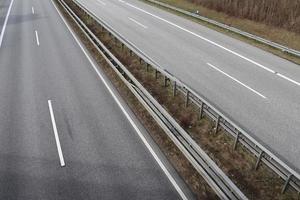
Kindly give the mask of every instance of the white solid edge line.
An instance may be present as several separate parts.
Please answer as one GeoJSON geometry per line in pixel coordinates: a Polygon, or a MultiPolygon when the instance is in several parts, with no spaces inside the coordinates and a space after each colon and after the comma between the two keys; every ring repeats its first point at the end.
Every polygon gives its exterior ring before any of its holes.
{"type": "Polygon", "coordinates": [[[128,18],[128,19],[134,22],[140,26],[146,29],[148,28],[148,27],[137,21],[129,17],[128,18]]]}
{"type": "Polygon", "coordinates": [[[266,99],[266,97],[260,93],[253,89],[247,85],[245,84],[233,77],[223,71],[215,66],[209,63],[206,64],[208,65],[219,72],[230,78],[236,82],[250,90],[261,97],[265,99],[266,99]]]}
{"type": "Polygon", "coordinates": [[[188,200],[188,199],[175,180],[154,151],[143,135],[129,115],[109,86],[104,79],[83,47],[77,38],[75,34],[71,29],[55,5],[52,0],[51,1],[52,3],[61,18],[65,24],[75,40],[85,55],[95,71],[106,87],[126,117],[143,142],[163,171],[176,190],[179,194],[183,200],[188,200]]]}
{"type": "Polygon", "coordinates": [[[65,165],[64,159],[62,151],[60,142],[59,138],[56,124],[54,115],[53,111],[52,104],[51,100],[48,100],[49,111],[50,113],[53,129],[54,134],[57,148],[58,153],[60,161],[61,168],[62,167],[66,166],[65,165]]]}
{"type": "Polygon", "coordinates": [[[34,8],[33,6],[32,8],[32,14],[34,14],[35,13],[34,8]]]}
{"type": "Polygon", "coordinates": [[[276,73],[276,75],[282,78],[295,84],[299,86],[300,86],[300,83],[282,74],[278,73],[276,73]]]}
{"type": "Polygon", "coordinates": [[[8,20],[8,18],[10,14],[11,10],[14,0],[11,0],[11,3],[10,3],[8,11],[6,16],[5,19],[2,30],[0,36],[0,47],[1,47],[5,31],[8,20]]]}
{"type": "MultiPolygon", "coordinates": [[[[240,54],[223,46],[204,37],[182,27],[174,23],[160,17],[142,9],[133,5],[129,3],[125,3],[129,6],[147,14],[151,16],[167,23],[182,30],[191,34],[199,38],[212,44],[229,52],[251,63],[271,73],[276,74],[279,76],[281,75],[279,74],[278,74],[273,70],[267,67],[266,67],[259,63],[240,54]]],[[[300,83],[286,76],[280,76],[283,78],[295,84],[300,85],[300,83]]]]}
{"type": "Polygon", "coordinates": [[[133,5],[129,3],[125,3],[129,6],[147,14],[151,16],[167,23],[182,30],[191,34],[214,45],[219,47],[233,54],[250,62],[272,73],[276,72],[275,71],[268,68],[250,59],[245,57],[246,56],[240,55],[240,54],[229,49],[206,38],[197,34],[196,33],[186,29],[174,23],[160,17],[142,9],[133,5]]]}
{"type": "Polygon", "coordinates": [[[248,58],[221,45],[195,33],[174,23],[160,17],[142,9],[133,5],[129,3],[125,3],[129,6],[147,14],[158,19],[167,23],[182,30],[191,34],[214,45],[219,47],[233,54],[250,62],[272,73],[276,72],[275,71],[268,68],[248,58]]]}
{"type": "Polygon", "coordinates": [[[38,46],[40,45],[39,40],[39,38],[37,30],[35,30],[36,42],[38,46]]]}

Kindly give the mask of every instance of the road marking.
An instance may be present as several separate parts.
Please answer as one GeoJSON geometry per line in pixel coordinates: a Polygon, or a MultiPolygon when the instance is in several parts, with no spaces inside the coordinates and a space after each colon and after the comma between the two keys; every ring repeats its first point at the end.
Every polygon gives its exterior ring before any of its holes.
{"type": "Polygon", "coordinates": [[[279,73],[276,73],[276,75],[282,78],[295,84],[299,86],[300,86],[300,83],[286,76],[279,73]]]}
{"type": "Polygon", "coordinates": [[[37,30],[35,30],[36,42],[38,46],[40,45],[39,40],[39,38],[37,30]]]}
{"type": "Polygon", "coordinates": [[[53,129],[54,134],[56,142],[58,154],[59,156],[61,167],[64,167],[65,165],[64,159],[62,151],[60,142],[59,138],[56,124],[54,115],[53,111],[52,104],[51,100],[48,100],[49,111],[50,113],[53,129]]]}
{"type": "Polygon", "coordinates": [[[266,97],[260,93],[253,89],[247,85],[243,83],[235,78],[226,73],[215,66],[209,63],[206,64],[208,65],[214,69],[218,71],[226,76],[230,78],[236,82],[250,90],[261,97],[265,99],[266,99],[266,97]]]}
{"type": "Polygon", "coordinates": [[[142,9],[133,5],[129,3],[125,3],[129,6],[147,14],[151,16],[167,23],[182,30],[191,34],[214,45],[219,47],[242,58],[270,72],[274,73],[274,71],[250,59],[246,58],[246,57],[239,54],[227,48],[212,41],[204,37],[197,34],[196,33],[186,29],[174,23],[160,17],[142,9]]]}
{"type": "MultiPolygon", "coordinates": [[[[257,62],[242,55],[221,45],[206,38],[198,34],[180,26],[174,23],[160,17],[142,9],[133,5],[129,3],[125,3],[129,6],[138,10],[151,16],[169,24],[175,27],[193,35],[203,40],[231,53],[253,64],[271,73],[275,74],[277,73],[273,70],[257,62]]],[[[300,85],[300,83],[288,77],[285,76],[281,78],[283,78],[295,84],[300,85]]],[[[278,76],[280,76],[279,74],[278,76]]]]}
{"type": "Polygon", "coordinates": [[[8,20],[11,10],[14,0],[11,0],[7,14],[5,18],[2,30],[0,36],[0,48],[2,45],[2,43],[6,27],[8,20]]]}
{"type": "Polygon", "coordinates": [[[120,1],[119,2],[124,3],[126,2],[122,0],[118,0],[120,1]]]}
{"type": "Polygon", "coordinates": [[[126,109],[124,108],[119,100],[113,92],[111,88],[110,88],[108,84],[100,73],[99,71],[88,54],[79,41],[75,34],[65,20],[61,14],[52,0],[52,1],[51,1],[56,10],[67,27],[73,37],[83,52],[101,80],[120,108],[134,129],[138,134],[141,139],[149,151],[163,171],[169,180],[183,200],[188,200],[188,199],[175,180],[163,163],[159,158],[151,146],[147,141],[137,126],[126,111],[126,109]]]}
{"type": "Polygon", "coordinates": [[[140,26],[146,29],[148,28],[148,27],[137,21],[129,17],[128,16],[129,20],[130,20],[134,22],[140,26]]]}
{"type": "Polygon", "coordinates": [[[35,13],[34,8],[33,6],[32,8],[31,11],[32,9],[32,14],[34,14],[35,13]]]}
{"type": "Polygon", "coordinates": [[[105,6],[106,4],[106,3],[99,0],[97,0],[99,3],[105,6]]]}

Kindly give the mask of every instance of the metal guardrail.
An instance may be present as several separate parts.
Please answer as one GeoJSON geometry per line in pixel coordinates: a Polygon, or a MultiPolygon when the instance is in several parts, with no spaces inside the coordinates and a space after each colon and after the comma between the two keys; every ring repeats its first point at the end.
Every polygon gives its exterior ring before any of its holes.
{"type": "Polygon", "coordinates": [[[234,122],[226,116],[218,109],[186,85],[181,81],[172,75],[133,44],[125,38],[97,16],[86,9],[78,2],[73,0],[76,4],[76,2],[100,24],[108,28],[112,35],[134,52],[134,53],[152,66],[160,73],[173,82],[174,86],[174,91],[178,90],[184,93],[187,98],[187,102],[190,100],[196,104],[199,107],[200,117],[204,114],[206,114],[212,118],[216,123],[216,129],[217,131],[219,126],[223,127],[229,134],[235,138],[235,142],[234,149],[239,141],[243,145],[251,152],[257,157],[257,162],[255,168],[257,169],[261,161],[269,167],[283,179],[286,181],[286,182],[282,190],[284,192],[289,184],[300,193],[300,177],[299,173],[292,169],[288,166],[270,151],[264,147],[253,138],[244,130],[234,122]]]}
{"type": "MultiPolygon", "coordinates": [[[[105,46],[69,7],[63,0],[58,0],[68,13],[98,50],[112,68],[119,76],[127,86],[152,116],[155,120],[182,152],[199,173],[200,173],[207,182],[221,199],[248,199],[235,185],[196,143],[178,124],[168,113],[148,92],[125,67],[105,46]]],[[[74,1],[79,8],[85,10],[78,2],[74,1]]],[[[102,26],[107,30],[108,27],[102,26]]]]}
{"type": "MultiPolygon", "coordinates": [[[[224,128],[235,140],[234,147],[235,149],[239,142],[258,158],[255,167],[256,170],[261,162],[262,162],[271,169],[285,181],[285,183],[282,189],[282,193],[286,190],[289,185],[293,187],[296,191],[300,193],[300,177],[299,173],[292,169],[276,156],[266,148],[259,143],[244,130],[233,121],[226,116],[217,108],[210,103],[181,81],[172,75],[133,44],[116,31],[101,19],[91,12],[86,9],[82,4],[75,0],[72,1],[82,9],[88,14],[103,27],[107,30],[116,38],[123,44],[148,64],[155,68],[156,72],[162,74],[165,78],[165,80],[169,80],[173,85],[174,90],[174,94],[178,91],[186,96],[186,104],[192,102],[199,107],[199,113],[200,119],[204,114],[213,119],[216,123],[215,131],[217,132],[220,127],[224,128]]],[[[156,106],[160,106],[159,104],[156,106]]]]}
{"type": "Polygon", "coordinates": [[[193,13],[183,9],[158,1],[154,0],[143,0],[163,7],[180,13],[191,17],[196,18],[207,23],[212,24],[216,26],[235,33],[251,39],[264,44],[270,46],[283,52],[285,52],[295,56],[300,57],[300,51],[290,48],[289,48],[285,46],[271,41],[255,35],[241,30],[225,24],[216,21],[200,15],[195,13],[193,13]]]}

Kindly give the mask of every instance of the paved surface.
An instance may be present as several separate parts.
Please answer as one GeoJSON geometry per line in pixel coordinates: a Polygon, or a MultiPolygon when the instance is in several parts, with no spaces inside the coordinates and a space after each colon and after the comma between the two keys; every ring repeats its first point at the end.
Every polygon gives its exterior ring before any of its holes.
{"type": "Polygon", "coordinates": [[[196,91],[218,107],[231,118],[251,133],[251,135],[300,173],[300,102],[300,66],[285,60],[252,46],[185,19],[146,4],[137,0],[78,0],[95,14],[106,22],[163,67],[187,84],[196,91]]]}
{"type": "MultiPolygon", "coordinates": [[[[50,0],[14,0],[0,52],[0,199],[117,199],[180,199],[179,195],[169,180],[148,150],[94,70],[92,66],[62,21],[50,0]],[[64,160],[66,167],[61,167],[48,104],[48,100],[52,100],[52,105],[64,160]]],[[[10,1],[0,1],[1,31],[10,1]]],[[[161,158],[180,187],[180,180],[166,161],[158,152],[161,158]]],[[[143,128],[133,119],[144,133],[143,128]]]]}
{"type": "Polygon", "coordinates": [[[8,0],[4,0],[0,1],[0,34],[1,34],[5,19],[10,3],[10,1],[8,0]]]}

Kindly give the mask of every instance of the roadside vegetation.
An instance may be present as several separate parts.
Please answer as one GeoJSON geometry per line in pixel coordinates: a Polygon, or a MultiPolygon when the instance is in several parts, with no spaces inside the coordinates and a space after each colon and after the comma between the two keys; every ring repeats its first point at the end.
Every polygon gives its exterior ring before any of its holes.
{"type": "MultiPolygon", "coordinates": [[[[233,150],[233,142],[223,129],[216,134],[214,132],[214,124],[207,116],[199,120],[197,108],[192,104],[186,107],[184,96],[177,94],[174,98],[172,92],[172,86],[170,83],[165,86],[163,76],[155,76],[155,70],[151,66],[147,67],[143,62],[126,47],[122,48],[121,44],[114,39],[110,34],[104,30],[91,18],[86,15],[70,0],[65,0],[72,9],[87,25],[93,32],[128,69],[153,96],[159,103],[165,107],[168,111],[217,164],[238,186],[246,195],[249,199],[297,199],[298,197],[295,191],[291,190],[289,187],[285,194],[281,194],[281,190],[284,183],[280,178],[265,166],[261,165],[258,170],[254,170],[255,162],[255,158],[239,144],[237,150],[233,150]]],[[[159,146],[178,172],[196,195],[198,199],[217,199],[217,197],[203,179],[181,153],[164,132],[157,124],[120,79],[79,29],[66,14],[65,14],[85,45],[124,99],[149,132],[153,139],[159,146]]]]}

